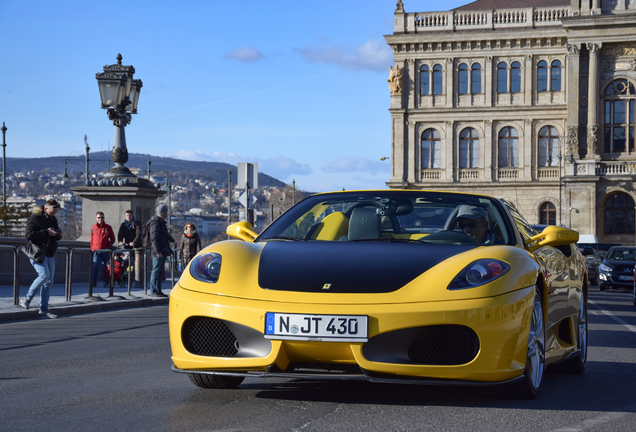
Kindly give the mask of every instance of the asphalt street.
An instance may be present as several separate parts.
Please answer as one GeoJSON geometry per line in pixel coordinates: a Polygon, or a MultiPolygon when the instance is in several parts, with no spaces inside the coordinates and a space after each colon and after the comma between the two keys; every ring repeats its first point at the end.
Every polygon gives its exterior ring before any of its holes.
{"type": "Polygon", "coordinates": [[[636,431],[636,306],[632,305],[631,293],[624,291],[601,292],[596,289],[590,292],[588,368],[582,376],[548,372],[539,399],[528,401],[506,399],[491,388],[439,387],[367,383],[248,379],[236,390],[206,390],[195,387],[185,375],[172,372],[168,331],[168,305],[117,309],[95,313],[69,314],[55,320],[25,319],[0,322],[0,401],[0,431],[54,431],[81,430],[104,431],[257,431],[408,431],[431,430],[456,431],[636,431]]]}

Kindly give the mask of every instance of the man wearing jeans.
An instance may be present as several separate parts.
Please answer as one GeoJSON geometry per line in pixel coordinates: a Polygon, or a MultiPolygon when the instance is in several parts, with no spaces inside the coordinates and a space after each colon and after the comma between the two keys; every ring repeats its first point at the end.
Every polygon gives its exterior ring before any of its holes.
{"type": "Polygon", "coordinates": [[[45,255],[42,262],[30,261],[39,276],[33,282],[24,298],[20,302],[20,306],[29,309],[30,303],[39,289],[40,291],[40,309],[38,315],[41,318],[56,318],[58,316],[48,311],[50,289],[54,281],[55,261],[55,252],[58,247],[58,242],[62,237],[57,220],[55,216],[59,208],[59,204],[52,198],[45,203],[44,209],[35,206],[32,216],[27,220],[26,238],[29,242],[45,251],[45,255]]]}
{"type": "Polygon", "coordinates": [[[150,246],[152,258],[152,268],[150,282],[151,291],[150,295],[154,297],[166,297],[161,288],[162,274],[166,259],[173,253],[168,242],[176,242],[168,232],[165,219],[168,217],[168,208],[166,204],[157,206],[156,212],[156,216],[153,216],[148,222],[145,229],[149,230],[150,246]]]}
{"type": "MultiPolygon", "coordinates": [[[[105,223],[104,213],[100,211],[96,213],[96,224],[91,227],[90,242],[91,250],[94,251],[102,249],[109,249],[114,244],[115,236],[111,226],[105,223]]],[[[94,252],[93,257],[93,285],[95,287],[101,262],[106,266],[110,258],[110,253],[105,251],[103,252],[94,252]]]]}

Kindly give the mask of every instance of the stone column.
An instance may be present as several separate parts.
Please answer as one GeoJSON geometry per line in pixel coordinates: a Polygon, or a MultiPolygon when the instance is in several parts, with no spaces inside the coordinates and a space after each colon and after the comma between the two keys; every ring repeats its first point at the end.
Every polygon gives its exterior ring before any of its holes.
{"type": "Polygon", "coordinates": [[[416,167],[420,167],[419,166],[417,158],[416,145],[417,140],[416,137],[416,123],[412,121],[406,121],[407,131],[407,136],[406,140],[408,144],[407,157],[408,160],[406,173],[406,178],[409,184],[415,183],[416,179],[416,167]]]}
{"type": "Polygon", "coordinates": [[[485,75],[484,101],[484,105],[489,107],[493,105],[493,73],[494,75],[493,66],[493,57],[488,55],[485,59],[484,75],[485,75]]]}
{"type": "Polygon", "coordinates": [[[532,174],[533,161],[532,154],[532,149],[537,147],[534,144],[534,138],[533,123],[532,119],[526,118],[524,122],[524,129],[523,133],[519,138],[520,142],[519,143],[519,164],[524,179],[532,179],[532,174]]]}
{"type": "Polygon", "coordinates": [[[566,143],[565,154],[568,158],[571,153],[576,161],[580,158],[579,139],[579,118],[580,96],[580,87],[579,83],[580,77],[580,44],[568,44],[567,47],[568,54],[566,60],[566,74],[565,89],[567,96],[566,143]]]}
{"type": "Polygon", "coordinates": [[[404,92],[406,92],[407,102],[407,108],[411,109],[415,108],[416,92],[416,78],[415,59],[411,58],[407,60],[407,68],[405,81],[404,86],[404,92]]]}
{"type": "Polygon", "coordinates": [[[525,56],[525,65],[522,64],[522,77],[525,77],[524,86],[523,90],[525,97],[524,101],[526,106],[532,106],[533,97],[536,92],[532,85],[533,81],[534,72],[533,63],[533,55],[529,54],[525,56]]]}
{"type": "Polygon", "coordinates": [[[494,175],[493,162],[493,147],[492,122],[490,119],[484,121],[484,138],[483,142],[484,148],[484,180],[491,181],[495,179],[494,175]]]}
{"type": "Polygon", "coordinates": [[[598,131],[599,127],[598,120],[599,88],[599,53],[602,43],[587,43],[586,45],[589,52],[589,69],[588,92],[588,107],[587,142],[587,152],[586,159],[600,160],[600,152],[598,146],[598,131]]]}
{"type": "Polygon", "coordinates": [[[454,68],[454,58],[447,58],[446,65],[446,78],[445,76],[446,82],[446,107],[452,108],[454,104],[453,84],[454,68]]]}
{"type": "Polygon", "coordinates": [[[454,145],[454,121],[445,121],[445,131],[446,133],[444,147],[444,152],[443,152],[445,164],[443,166],[445,169],[445,180],[451,182],[456,180],[454,176],[455,167],[459,165],[458,162],[456,165],[455,161],[457,158],[456,153],[456,149],[454,145]]]}
{"type": "Polygon", "coordinates": [[[391,157],[392,165],[391,183],[401,182],[406,175],[406,162],[407,158],[405,146],[404,122],[405,122],[403,113],[399,113],[394,115],[392,119],[393,124],[392,131],[392,153],[391,157]]]}

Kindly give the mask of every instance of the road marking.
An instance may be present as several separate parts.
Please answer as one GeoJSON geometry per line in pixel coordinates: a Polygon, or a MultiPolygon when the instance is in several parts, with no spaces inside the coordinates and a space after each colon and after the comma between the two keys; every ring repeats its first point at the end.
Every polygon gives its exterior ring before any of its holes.
{"type": "Polygon", "coordinates": [[[636,403],[628,406],[619,408],[622,412],[612,412],[595,418],[589,419],[577,424],[553,430],[552,432],[580,432],[592,429],[598,429],[598,427],[626,416],[626,415],[633,414],[636,409],[636,403]]]}
{"type": "Polygon", "coordinates": [[[588,300],[588,304],[589,303],[595,306],[600,312],[609,317],[618,323],[622,325],[632,332],[636,333],[636,326],[632,325],[628,323],[622,319],[603,309],[597,304],[593,301],[592,300],[588,300]]]}

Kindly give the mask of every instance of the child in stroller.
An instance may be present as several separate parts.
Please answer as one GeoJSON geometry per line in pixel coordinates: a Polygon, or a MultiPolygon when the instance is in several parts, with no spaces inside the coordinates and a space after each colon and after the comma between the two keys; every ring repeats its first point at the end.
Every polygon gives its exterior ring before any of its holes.
{"type": "Polygon", "coordinates": [[[114,254],[114,265],[112,266],[110,261],[108,263],[106,268],[104,272],[105,287],[109,285],[111,268],[112,267],[113,277],[114,282],[118,284],[120,288],[125,288],[128,280],[128,266],[130,255],[129,257],[130,251],[119,251],[114,254]]]}

